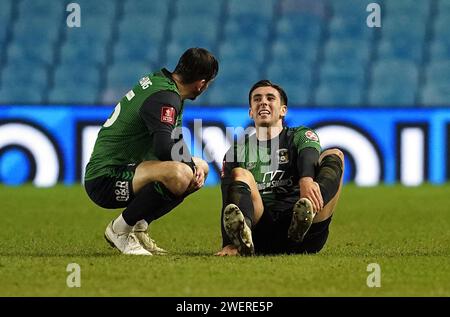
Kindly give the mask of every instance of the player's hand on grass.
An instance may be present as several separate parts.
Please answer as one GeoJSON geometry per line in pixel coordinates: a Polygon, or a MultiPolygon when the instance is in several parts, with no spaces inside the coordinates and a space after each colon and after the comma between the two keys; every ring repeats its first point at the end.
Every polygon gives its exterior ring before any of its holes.
{"type": "Polygon", "coordinates": [[[300,198],[308,198],[311,202],[313,206],[314,212],[317,213],[323,208],[323,199],[320,191],[320,187],[318,183],[313,180],[313,178],[309,177],[304,177],[300,179],[300,198]]]}
{"type": "Polygon", "coordinates": [[[232,245],[227,245],[220,251],[215,254],[217,256],[237,256],[238,254],[238,250],[236,246],[232,245]]]}

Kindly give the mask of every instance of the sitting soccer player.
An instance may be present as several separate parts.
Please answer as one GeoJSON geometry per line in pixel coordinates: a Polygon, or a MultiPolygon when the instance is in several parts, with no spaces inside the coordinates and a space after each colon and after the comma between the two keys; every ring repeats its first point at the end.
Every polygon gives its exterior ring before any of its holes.
{"type": "Polygon", "coordinates": [[[182,202],[186,196],[202,187],[208,173],[208,166],[205,161],[192,157],[181,136],[175,140],[172,136],[175,128],[181,126],[184,99],[193,100],[205,90],[218,73],[218,62],[207,50],[199,48],[190,48],[182,55],[173,73],[164,68],[143,78],[120,102],[111,116],[105,123],[99,132],[91,158],[86,168],[85,179],[85,188],[90,198],[98,205],[105,208],[126,208],[119,217],[109,223],[105,232],[105,239],[124,254],[143,255],[163,254],[167,252],[158,247],[147,233],[148,225],[173,209],[182,202]]]}
{"type": "Polygon", "coordinates": [[[231,255],[273,254],[286,253],[318,253],[323,247],[329,234],[329,225],[341,191],[344,159],[342,152],[337,149],[329,149],[322,153],[318,136],[313,130],[303,126],[294,128],[284,127],[283,120],[286,115],[288,99],[283,89],[267,80],[263,80],[256,83],[249,92],[249,114],[255,123],[256,133],[245,137],[241,142],[237,142],[225,155],[221,183],[223,204],[222,209],[222,227],[223,249],[215,254],[220,256],[231,255]]]}

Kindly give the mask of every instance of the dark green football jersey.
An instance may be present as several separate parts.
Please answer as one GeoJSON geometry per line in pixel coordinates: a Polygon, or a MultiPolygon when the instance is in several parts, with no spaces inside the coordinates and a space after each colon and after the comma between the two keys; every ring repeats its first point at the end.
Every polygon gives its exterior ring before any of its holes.
{"type": "Polygon", "coordinates": [[[151,73],[141,79],[137,85],[132,88],[120,101],[115,108],[109,119],[104,123],[99,133],[89,162],[86,168],[85,180],[93,179],[100,176],[109,175],[115,166],[121,166],[131,164],[137,164],[145,160],[150,160],[157,159],[154,153],[152,138],[152,132],[149,127],[149,123],[144,120],[141,112],[141,108],[149,97],[153,96],[159,92],[165,91],[174,92],[178,105],[170,105],[156,109],[155,113],[157,124],[167,124],[174,127],[181,126],[183,105],[180,94],[174,81],[171,79],[170,74],[167,70],[163,69],[155,73],[151,73]]]}
{"type": "Polygon", "coordinates": [[[244,142],[235,144],[225,155],[222,172],[222,190],[227,192],[227,185],[231,180],[231,170],[236,167],[241,167],[251,172],[257,184],[265,208],[269,208],[273,211],[280,211],[291,210],[293,206],[300,196],[299,189],[299,181],[301,173],[298,169],[297,164],[298,155],[301,150],[307,147],[315,148],[320,154],[321,150],[319,139],[316,133],[311,129],[301,126],[302,127],[292,128],[285,127],[277,138],[264,142],[257,141],[256,134],[246,137],[244,142]]]}

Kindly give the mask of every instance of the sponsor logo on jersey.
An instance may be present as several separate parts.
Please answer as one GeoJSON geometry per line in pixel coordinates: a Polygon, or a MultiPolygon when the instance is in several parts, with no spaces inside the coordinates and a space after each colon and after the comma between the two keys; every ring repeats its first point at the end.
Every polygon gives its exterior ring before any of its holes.
{"type": "Polygon", "coordinates": [[[165,123],[174,124],[175,122],[175,110],[173,107],[169,106],[163,106],[161,109],[161,122],[165,123]]]}
{"type": "Polygon", "coordinates": [[[116,201],[122,202],[124,201],[128,201],[129,197],[130,197],[129,186],[127,181],[117,181],[115,185],[115,191],[116,201]]]}
{"type": "Polygon", "coordinates": [[[317,142],[319,140],[318,137],[313,131],[309,130],[305,132],[305,135],[307,139],[317,142]]]}
{"type": "Polygon", "coordinates": [[[288,150],[286,149],[279,149],[278,151],[277,149],[278,160],[278,164],[284,164],[289,163],[289,157],[288,150]]]}
{"type": "Polygon", "coordinates": [[[257,183],[257,187],[259,191],[262,191],[262,194],[270,194],[274,192],[279,193],[285,193],[289,192],[289,190],[293,185],[293,180],[291,175],[288,179],[283,178],[286,172],[282,170],[277,170],[275,171],[269,171],[264,174],[262,182],[257,183]]]}

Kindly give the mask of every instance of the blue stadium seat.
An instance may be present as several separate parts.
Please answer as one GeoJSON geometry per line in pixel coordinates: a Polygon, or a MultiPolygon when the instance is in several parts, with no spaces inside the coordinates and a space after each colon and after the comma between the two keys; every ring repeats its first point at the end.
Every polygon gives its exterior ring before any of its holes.
{"type": "Polygon", "coordinates": [[[244,1],[238,0],[227,0],[228,6],[228,12],[230,17],[235,17],[244,16],[251,17],[249,16],[256,17],[261,17],[269,21],[272,17],[274,9],[275,1],[273,0],[266,0],[262,1],[258,0],[248,0],[244,1]]]}
{"type": "Polygon", "coordinates": [[[434,32],[436,37],[439,38],[443,37],[448,38],[450,37],[450,29],[449,24],[450,12],[449,10],[449,15],[445,17],[441,16],[437,19],[436,20],[433,27],[434,28],[434,32]]]}
{"type": "Polygon", "coordinates": [[[417,66],[414,62],[398,61],[379,61],[374,65],[372,75],[372,84],[369,93],[369,104],[377,106],[381,105],[404,106],[410,106],[415,104],[415,99],[418,86],[418,79],[419,79],[417,66]]]}
{"type": "Polygon", "coordinates": [[[13,64],[28,63],[35,63],[49,65],[53,64],[55,52],[53,46],[45,43],[30,43],[30,45],[25,45],[25,43],[21,43],[13,42],[8,47],[7,54],[8,58],[8,62],[13,64]]]}
{"type": "Polygon", "coordinates": [[[166,20],[167,16],[169,12],[169,8],[172,2],[171,0],[154,0],[150,1],[132,0],[124,1],[124,15],[127,16],[137,17],[138,16],[145,16],[149,20],[156,18],[162,21],[166,20]]]}
{"type": "Polygon", "coordinates": [[[352,0],[338,0],[336,1],[330,1],[329,3],[331,6],[333,16],[352,17],[364,17],[364,22],[368,14],[366,10],[368,4],[375,2],[371,0],[360,0],[356,1],[352,0]]]}
{"type": "Polygon", "coordinates": [[[328,83],[331,82],[341,82],[352,83],[356,85],[364,85],[365,81],[365,67],[359,63],[355,63],[352,65],[346,64],[342,67],[337,64],[333,62],[322,63],[320,70],[320,81],[328,83]]]}
{"type": "Polygon", "coordinates": [[[130,89],[145,75],[149,74],[150,72],[154,72],[159,70],[149,63],[135,62],[131,62],[129,63],[115,64],[111,66],[108,70],[107,75],[107,85],[111,87],[124,87],[130,89]]]}
{"type": "Polygon", "coordinates": [[[80,86],[91,86],[97,88],[99,87],[101,78],[100,69],[86,65],[74,64],[61,64],[55,69],[54,76],[54,82],[64,86],[70,86],[75,83],[80,86]]]}
{"type": "Polygon", "coordinates": [[[416,96],[417,88],[416,86],[412,87],[408,87],[403,84],[399,83],[387,85],[382,83],[376,83],[370,88],[368,99],[369,105],[376,106],[404,106],[408,107],[412,106],[416,104],[415,100],[416,96]]]}
{"type": "Polygon", "coordinates": [[[60,84],[56,83],[54,87],[50,90],[48,98],[48,103],[53,104],[93,104],[97,103],[98,99],[98,88],[90,86],[81,86],[74,82],[73,84],[69,85],[60,84]]]}
{"type": "Polygon", "coordinates": [[[266,72],[265,77],[271,81],[278,83],[283,87],[287,85],[301,86],[308,89],[311,85],[312,79],[312,65],[305,63],[293,61],[279,60],[280,61],[274,60],[268,67],[266,72]]]}
{"type": "Polygon", "coordinates": [[[433,41],[430,47],[430,61],[439,61],[450,60],[450,39],[448,43],[447,43],[443,41],[442,41],[437,40],[433,41]]]}
{"type": "Polygon", "coordinates": [[[382,23],[382,29],[383,39],[386,39],[394,41],[401,38],[403,40],[413,42],[423,42],[425,38],[426,32],[426,21],[418,21],[413,19],[407,15],[402,15],[400,16],[394,16],[390,18],[386,18],[382,23]]]}
{"type": "Polygon", "coordinates": [[[450,2],[447,0],[439,0],[438,2],[438,6],[437,11],[438,11],[440,16],[450,16],[450,2]]]}
{"type": "Polygon", "coordinates": [[[421,21],[425,21],[428,16],[430,12],[431,6],[430,7],[431,1],[422,1],[400,0],[389,0],[383,2],[383,9],[385,9],[387,13],[387,16],[392,17],[390,16],[408,15],[413,21],[416,20],[421,19],[421,21]]]}
{"type": "Polygon", "coordinates": [[[316,91],[315,100],[315,105],[320,106],[357,106],[362,104],[363,85],[350,82],[336,81],[331,81],[329,82],[322,82],[318,87],[316,91]]]}
{"type": "Polygon", "coordinates": [[[43,91],[33,87],[28,87],[25,90],[23,86],[15,85],[17,86],[5,87],[0,88],[0,104],[41,104],[44,99],[44,95],[43,91]]]}
{"type": "Polygon", "coordinates": [[[406,87],[413,87],[417,85],[418,81],[418,69],[416,64],[412,62],[397,60],[385,61],[387,60],[380,60],[374,64],[372,71],[372,81],[379,82],[388,85],[392,83],[401,83],[406,87]]]}
{"type": "Polygon", "coordinates": [[[23,63],[19,65],[8,64],[4,67],[1,73],[1,78],[0,82],[2,87],[9,86],[7,87],[16,86],[28,86],[42,90],[47,87],[48,79],[48,75],[47,68],[42,65],[37,64],[25,65],[23,63]]]}
{"type": "Polygon", "coordinates": [[[105,89],[101,93],[101,102],[104,104],[115,104],[131,89],[136,85],[140,78],[149,73],[159,70],[150,63],[134,62],[127,62],[129,63],[115,64],[108,69],[107,76],[107,84],[105,89]]]}
{"type": "Polygon", "coordinates": [[[113,19],[97,18],[88,18],[86,17],[82,19],[81,28],[65,28],[66,42],[70,42],[77,43],[86,41],[89,43],[93,43],[106,44],[110,39],[112,34],[113,28],[113,19]]]}
{"type": "Polygon", "coordinates": [[[446,85],[431,83],[427,83],[421,91],[420,100],[420,105],[431,106],[450,106],[450,90],[448,84],[444,84],[446,85]]]}
{"type": "Polygon", "coordinates": [[[370,54],[370,42],[363,40],[341,39],[332,39],[325,43],[324,54],[325,60],[331,63],[342,64],[352,64],[356,63],[365,64],[369,60],[370,54]]]}
{"type": "Polygon", "coordinates": [[[6,38],[12,17],[12,1],[10,0],[3,0],[5,1],[0,1],[0,47],[1,50],[3,44],[6,42],[6,38]]]}
{"type": "Polygon", "coordinates": [[[113,56],[114,62],[118,63],[127,62],[148,62],[155,63],[159,61],[160,49],[160,44],[144,39],[139,38],[139,33],[136,37],[132,36],[123,38],[118,41],[113,49],[113,56]]]}
{"type": "Polygon", "coordinates": [[[209,0],[191,0],[187,1],[183,0],[178,0],[175,5],[177,15],[180,16],[182,15],[190,17],[194,19],[202,17],[202,18],[206,17],[217,18],[221,13],[223,6],[223,1],[221,0],[207,1],[209,0]]]}
{"type": "Polygon", "coordinates": [[[220,53],[219,60],[234,59],[243,63],[250,63],[254,65],[262,62],[265,57],[265,49],[266,43],[261,41],[250,41],[246,38],[237,38],[222,42],[219,49],[220,53]]]}
{"type": "Polygon", "coordinates": [[[285,91],[288,97],[288,107],[293,106],[308,105],[309,102],[310,88],[309,86],[305,86],[300,83],[292,82],[284,82],[286,83],[279,82],[285,91]]]}
{"type": "Polygon", "coordinates": [[[224,30],[225,38],[232,39],[238,37],[248,37],[255,38],[259,40],[264,40],[268,37],[269,31],[269,25],[266,21],[255,19],[250,20],[235,18],[231,18],[226,22],[224,30]]]}
{"type": "Polygon", "coordinates": [[[408,39],[400,37],[401,38],[386,40],[381,40],[379,45],[378,52],[378,58],[383,59],[390,60],[401,59],[418,63],[421,63],[423,58],[423,48],[424,43],[421,41],[411,41],[408,39]]]}
{"type": "Polygon", "coordinates": [[[15,22],[14,26],[13,31],[14,40],[18,42],[18,43],[39,44],[43,42],[50,44],[55,43],[58,39],[59,33],[60,35],[61,28],[55,27],[55,22],[50,19],[46,17],[38,16],[39,17],[21,18],[15,22]]]}
{"type": "Polygon", "coordinates": [[[116,15],[117,7],[117,2],[114,0],[94,0],[96,1],[88,0],[78,0],[73,2],[79,3],[81,9],[82,23],[82,28],[83,26],[83,22],[88,18],[96,19],[101,20],[108,20],[112,21],[116,15]]]}
{"type": "Polygon", "coordinates": [[[23,0],[19,2],[18,8],[20,17],[26,19],[37,17],[45,17],[49,20],[54,22],[59,20],[66,13],[65,2],[63,1],[58,1],[50,2],[47,0],[23,0]]]}
{"type": "Polygon", "coordinates": [[[287,40],[292,39],[298,41],[318,41],[320,38],[322,30],[323,20],[315,16],[311,15],[306,15],[305,14],[298,16],[285,16],[278,20],[276,27],[277,34],[278,38],[287,40]]]}
{"type": "Polygon", "coordinates": [[[137,39],[141,39],[145,43],[154,43],[159,44],[165,35],[165,22],[159,18],[149,19],[144,16],[137,16],[127,15],[119,24],[119,40],[137,39]]]}
{"type": "Polygon", "coordinates": [[[248,63],[243,63],[238,60],[234,59],[228,60],[222,60],[221,69],[215,81],[215,86],[226,85],[232,82],[237,82],[235,81],[244,82],[249,82],[253,83],[260,79],[260,74],[259,69],[252,64],[248,63]]]}
{"type": "Polygon", "coordinates": [[[106,60],[106,47],[104,44],[97,42],[91,42],[87,40],[85,40],[78,42],[65,42],[61,48],[61,54],[60,58],[62,63],[69,64],[83,64],[92,65],[96,66],[105,64],[106,60]]]}
{"type": "Polygon", "coordinates": [[[250,88],[255,82],[235,82],[230,82],[225,85],[220,85],[215,82],[213,86],[205,97],[203,102],[206,103],[218,105],[248,106],[248,92],[250,88]]]}
{"type": "Polygon", "coordinates": [[[368,28],[365,22],[365,18],[357,16],[349,17],[336,16],[332,18],[329,27],[329,35],[330,39],[340,40],[341,39],[369,40],[373,38],[377,28],[368,28]]]}
{"type": "Polygon", "coordinates": [[[306,42],[291,40],[293,41],[285,41],[278,38],[272,45],[272,60],[276,61],[285,60],[306,63],[310,63],[315,61],[318,55],[318,43],[314,42],[306,42]]]}
{"type": "Polygon", "coordinates": [[[444,61],[435,62],[431,62],[428,66],[426,70],[426,79],[428,83],[439,84],[447,85],[449,90],[450,90],[450,63],[449,59],[444,61]]]}
{"type": "Polygon", "coordinates": [[[210,45],[215,44],[217,38],[218,32],[218,25],[214,19],[210,18],[204,18],[200,20],[193,20],[189,17],[181,17],[175,19],[172,23],[171,33],[171,37],[175,42],[182,43],[185,38],[201,41],[204,43],[211,43],[210,45]],[[204,27],[206,23],[209,27],[204,27]]]}

